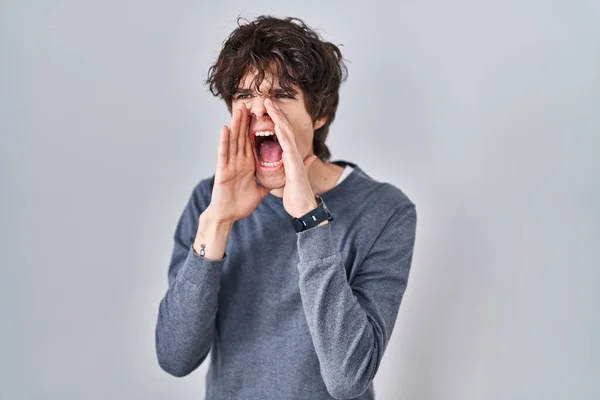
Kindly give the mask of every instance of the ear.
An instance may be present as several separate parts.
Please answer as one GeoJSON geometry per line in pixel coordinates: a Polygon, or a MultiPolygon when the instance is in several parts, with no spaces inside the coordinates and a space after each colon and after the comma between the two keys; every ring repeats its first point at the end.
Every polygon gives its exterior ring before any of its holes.
{"type": "Polygon", "coordinates": [[[317,130],[324,126],[327,121],[327,117],[322,117],[313,123],[313,129],[316,130],[317,130]]]}

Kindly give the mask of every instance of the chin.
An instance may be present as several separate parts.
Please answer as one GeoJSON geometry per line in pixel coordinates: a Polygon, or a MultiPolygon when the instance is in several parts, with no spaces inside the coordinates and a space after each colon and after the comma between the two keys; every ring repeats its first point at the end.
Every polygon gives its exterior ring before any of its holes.
{"type": "Polygon", "coordinates": [[[274,174],[267,174],[258,172],[256,175],[257,180],[259,181],[261,185],[271,190],[283,188],[285,185],[285,174],[282,170],[278,173],[274,174]]]}

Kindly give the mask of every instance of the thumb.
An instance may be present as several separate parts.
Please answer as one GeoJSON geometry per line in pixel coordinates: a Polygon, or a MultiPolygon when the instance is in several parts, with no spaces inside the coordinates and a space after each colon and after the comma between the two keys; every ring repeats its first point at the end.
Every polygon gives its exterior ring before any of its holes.
{"type": "Polygon", "coordinates": [[[317,156],[315,155],[310,155],[306,157],[303,162],[304,164],[305,169],[307,172],[310,168],[312,164],[317,158],[317,156]]]}

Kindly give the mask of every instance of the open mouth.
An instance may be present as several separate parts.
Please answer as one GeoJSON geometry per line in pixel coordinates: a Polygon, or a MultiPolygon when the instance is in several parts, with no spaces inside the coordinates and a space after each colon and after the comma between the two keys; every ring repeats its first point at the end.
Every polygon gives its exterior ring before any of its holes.
{"type": "Polygon", "coordinates": [[[266,167],[271,167],[271,168],[279,166],[282,162],[282,150],[276,135],[271,131],[257,131],[255,134],[255,140],[254,142],[256,155],[261,166],[266,167]]]}

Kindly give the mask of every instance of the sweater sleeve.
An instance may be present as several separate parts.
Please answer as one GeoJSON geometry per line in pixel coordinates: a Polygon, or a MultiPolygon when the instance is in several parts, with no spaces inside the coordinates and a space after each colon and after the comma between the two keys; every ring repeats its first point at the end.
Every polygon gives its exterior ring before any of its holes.
{"type": "Polygon", "coordinates": [[[166,293],[160,302],[155,333],[155,342],[158,361],[161,368],[174,376],[181,377],[189,374],[199,366],[209,353],[215,334],[215,324],[221,273],[224,260],[214,261],[208,260],[196,254],[192,247],[198,225],[201,203],[196,190],[187,205],[179,221],[174,237],[174,247],[169,268],[168,278],[169,284],[166,293]]]}
{"type": "Polygon", "coordinates": [[[321,375],[330,394],[337,399],[354,398],[367,390],[377,371],[391,334],[407,283],[412,259],[416,227],[416,211],[413,204],[394,213],[385,224],[352,281],[348,282],[341,255],[335,248],[329,223],[301,233],[298,235],[300,291],[305,314],[321,370],[321,375]]]}

